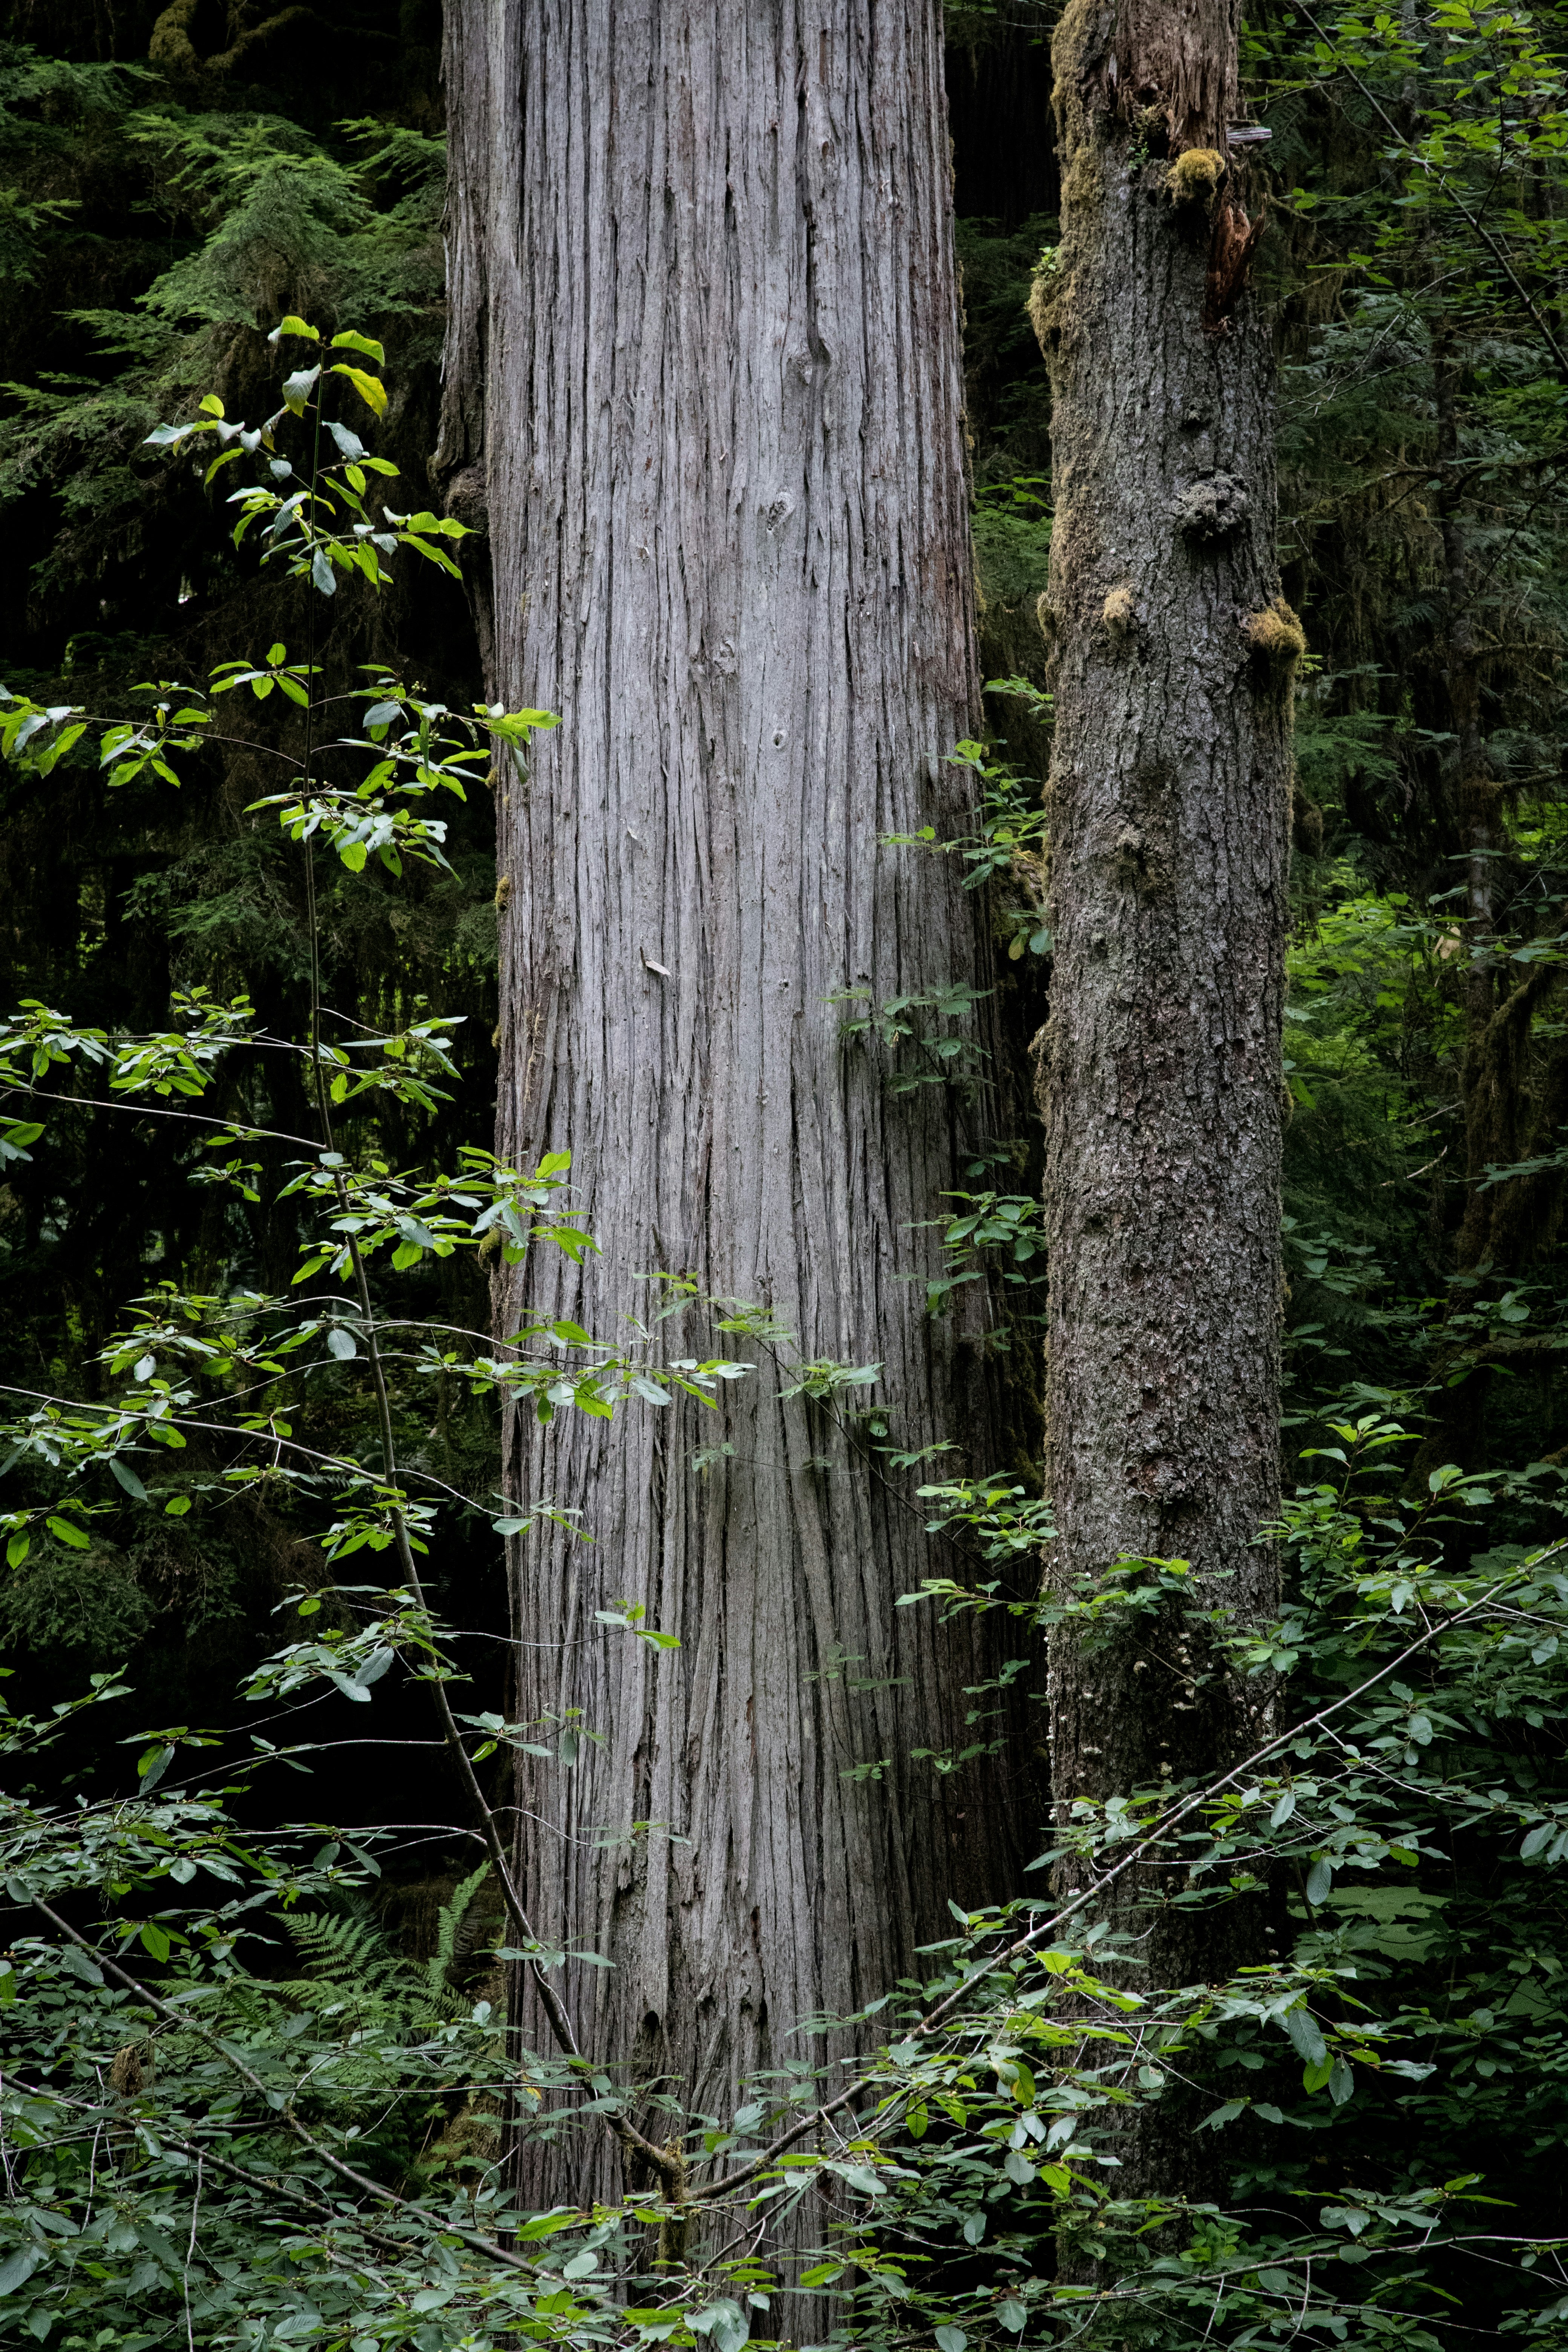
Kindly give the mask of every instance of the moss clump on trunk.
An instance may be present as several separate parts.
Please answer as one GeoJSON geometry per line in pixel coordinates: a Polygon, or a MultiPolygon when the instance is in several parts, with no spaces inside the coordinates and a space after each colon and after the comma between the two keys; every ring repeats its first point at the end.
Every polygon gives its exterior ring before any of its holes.
{"type": "Polygon", "coordinates": [[[1166,176],[1166,187],[1173,204],[1181,204],[1202,200],[1206,203],[1212,201],[1220,181],[1228,168],[1226,157],[1217,150],[1206,148],[1191,148],[1180,153],[1170,165],[1166,176]]]}

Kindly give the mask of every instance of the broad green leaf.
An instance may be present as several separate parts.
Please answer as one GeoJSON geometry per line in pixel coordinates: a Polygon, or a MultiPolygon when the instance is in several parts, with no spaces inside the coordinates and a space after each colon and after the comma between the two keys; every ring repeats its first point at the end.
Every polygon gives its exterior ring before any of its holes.
{"type": "Polygon", "coordinates": [[[532,2218],[517,2230],[516,2236],[520,2241],[531,2242],[552,2235],[575,2223],[580,2218],[576,2208],[558,2208],[532,2218]]]}
{"type": "Polygon", "coordinates": [[[331,373],[347,378],[368,407],[379,417],[385,413],[387,403],[385,390],[378,379],[359,369],[341,362],[331,368],[331,373]]]}
{"type": "Polygon", "coordinates": [[[47,2258],[44,2248],[27,2243],[11,2252],[0,2265],[0,2296],[9,2295],[27,2281],[47,2258]]]}
{"type": "Polygon", "coordinates": [[[1315,2067],[1323,2063],[1327,2054],[1327,2045],[1316,2020],[1304,2005],[1298,2002],[1283,2013],[1279,2021],[1299,2054],[1308,2065],[1315,2067]]]}
{"type": "Polygon", "coordinates": [[[282,388],[285,403],[293,414],[303,416],[311,391],[320,378],[321,369],[319,365],[310,369],[296,372],[285,379],[282,388]]]}

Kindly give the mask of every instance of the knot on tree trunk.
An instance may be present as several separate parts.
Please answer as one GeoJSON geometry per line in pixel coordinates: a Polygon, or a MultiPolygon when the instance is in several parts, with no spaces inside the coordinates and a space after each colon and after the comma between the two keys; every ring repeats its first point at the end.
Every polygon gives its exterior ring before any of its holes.
{"type": "Polygon", "coordinates": [[[1243,482],[1228,473],[1217,472],[1202,478],[1179,493],[1173,503],[1173,517],[1183,534],[1203,545],[1229,538],[1244,525],[1250,511],[1250,500],[1243,482]]]}

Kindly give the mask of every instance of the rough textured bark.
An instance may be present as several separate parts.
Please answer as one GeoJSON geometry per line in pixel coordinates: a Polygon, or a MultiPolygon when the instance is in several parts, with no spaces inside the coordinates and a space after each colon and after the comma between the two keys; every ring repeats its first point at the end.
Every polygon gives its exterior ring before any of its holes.
{"type": "MultiPolygon", "coordinates": [[[[1254,1616],[1274,1597],[1274,1559],[1253,1538],[1279,1505],[1280,1005],[1287,908],[1290,681],[1301,631],[1278,595],[1269,338],[1241,283],[1249,226],[1223,150],[1236,85],[1233,8],[1106,10],[1074,0],[1054,48],[1065,194],[1058,268],[1037,281],[1034,311],[1052,371],[1055,520],[1050,587],[1041,615],[1052,646],[1058,721],[1050,777],[1052,1017],[1041,1045],[1049,1250],[1048,1475],[1060,1530],[1052,1575],[1101,1577],[1121,1555],[1186,1558],[1211,1594],[1254,1616]]],[[[1069,1633],[1054,1640],[1050,1675],[1053,1791],[1059,1806],[1212,1768],[1254,1728],[1249,1704],[1172,1623],[1127,1635],[1089,1664],[1069,1633]]],[[[1163,1882],[1142,1882],[1122,1906],[1144,1906],[1146,1983],[1214,1976],[1226,1962],[1228,1927],[1157,1906],[1163,1882]]]]}
{"type": "MultiPolygon", "coordinates": [[[[830,992],[914,992],[987,971],[978,910],[943,859],[879,848],[879,835],[957,816],[947,749],[972,721],[975,685],[942,48],[935,0],[750,0],[727,10],[647,0],[458,1],[447,10],[458,254],[445,469],[488,508],[495,594],[494,692],[565,717],[498,804],[503,890],[501,1150],[522,1163],[566,1147],[605,1253],[578,1276],[543,1263],[498,1285],[498,1329],[542,1306],[607,1333],[658,1302],[641,1276],[660,1268],[768,1307],[813,1356],[886,1360],[879,1391],[910,1444],[970,1433],[984,1467],[986,1377],[955,1325],[931,1323],[914,1272],[931,1244],[906,1232],[954,1181],[959,1105],[943,1086],[895,1095],[880,1052],[843,1044],[830,992]]],[[[852,2010],[889,1987],[946,1910],[1006,1888],[1033,1818],[999,1759],[944,1778],[908,1751],[965,1747],[984,1647],[895,1603],[934,1563],[908,1476],[895,1496],[822,1412],[786,1402],[763,1349],[729,1342],[760,1369],[710,1415],[687,1404],[510,1432],[508,1491],[581,1510],[592,1549],[544,1531],[518,1546],[512,1570],[521,1712],[542,1717],[576,1706],[602,1738],[567,1774],[527,1764],[517,1785],[519,1863],[538,1929],[615,1961],[565,1972],[583,2047],[722,2114],[745,2073],[822,2054],[797,2021],[852,2010]],[[624,1595],[684,1645],[663,1658],[594,1620],[624,1595]],[[694,1448],[730,1448],[699,1473],[694,1448]]],[[[604,2177],[581,2149],[546,2158],[535,2191],[579,2198],[604,2177]]],[[[662,1328],[670,1356],[707,1353],[709,1323],[697,1312],[662,1328]]]]}
{"type": "Polygon", "coordinates": [[[1100,0],[1092,7],[1069,7],[1053,46],[1058,124],[1064,131],[1070,110],[1137,125],[1147,134],[1156,127],[1174,151],[1214,149],[1236,116],[1238,89],[1239,0],[1114,0],[1112,6],[1100,0]]]}

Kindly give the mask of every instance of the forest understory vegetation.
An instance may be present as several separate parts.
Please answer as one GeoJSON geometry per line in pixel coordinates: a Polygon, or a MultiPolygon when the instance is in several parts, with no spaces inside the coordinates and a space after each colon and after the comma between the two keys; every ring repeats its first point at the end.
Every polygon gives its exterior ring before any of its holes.
{"type": "MultiPolygon", "coordinates": [[[[1048,58],[1060,12],[1036,0],[946,12],[980,676],[973,732],[931,760],[931,820],[861,845],[897,862],[937,859],[981,917],[986,971],[880,993],[859,971],[796,1010],[905,1117],[946,1139],[951,1180],[909,1222],[897,1276],[989,1403],[996,1451],[973,1459],[882,1380],[881,1334],[804,1328],[679,1263],[638,1265],[612,1327],[529,1306],[521,1286],[616,1263],[588,1214],[593,1170],[497,1146],[506,1097],[500,929],[520,884],[497,867],[497,812],[574,714],[490,692],[489,516],[471,467],[455,462],[441,354],[448,320],[441,19],[436,0],[269,13],[215,0],[61,8],[17,0],[0,51],[0,2338],[101,2351],[809,2343],[879,2351],[1329,2344],[1568,2346],[1568,952],[1562,665],[1568,394],[1563,24],[1446,0],[1435,9],[1268,6],[1241,30],[1239,116],[1224,153],[1119,115],[1100,140],[1124,184],[1199,251],[1245,172],[1251,274],[1276,372],[1279,592],[1234,614],[1234,661],[1289,730],[1279,1585],[1262,1613],[1244,1595],[1247,1559],[1217,1575],[1151,1551],[1094,1575],[1047,1573],[1046,1141],[1056,951],[1050,767],[1063,625],[1054,610],[1051,375],[1041,360],[1071,312],[1048,58]],[[847,1743],[823,1765],[846,1803],[933,1790],[955,1825],[946,1917],[856,2012],[794,2019],[721,2110],[698,2110],[643,2046],[601,2048],[576,2021],[609,1963],[578,1924],[541,1915],[519,1864],[518,1815],[644,1729],[583,1705],[586,1655],[631,1657],[657,1696],[697,1637],[613,1582],[591,1498],[507,1490],[521,1432],[653,1431],[657,1475],[694,1516],[723,1493],[762,1397],[819,1486],[925,1529],[929,1570],[887,1596],[874,1655],[825,1630],[807,1677],[847,1743]],[[1168,1737],[1133,1780],[1046,1789],[1048,1657],[1146,1691],[1168,1737]],[[918,1654],[980,1659],[956,1718],[880,1753],[918,1654]],[[570,1642],[519,1615],[529,1549],[589,1559],[570,1642]],[[1010,1806],[1016,1878],[978,1888],[972,1814],[1010,1806]],[[519,1644],[547,1643],[554,1695],[526,1707],[519,1644]],[[1205,1759],[1192,1745],[1240,1693],[1247,1736],[1205,1759]]],[[[679,1819],[579,1820],[574,1833],[622,1895],[684,1864],[679,1819]]],[[[1093,596],[1094,659],[1140,661],[1147,601],[1130,585],[1093,596]]],[[[1156,901],[1158,843],[1119,847],[1156,901]]]]}

